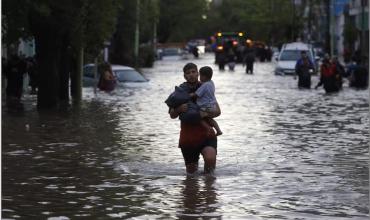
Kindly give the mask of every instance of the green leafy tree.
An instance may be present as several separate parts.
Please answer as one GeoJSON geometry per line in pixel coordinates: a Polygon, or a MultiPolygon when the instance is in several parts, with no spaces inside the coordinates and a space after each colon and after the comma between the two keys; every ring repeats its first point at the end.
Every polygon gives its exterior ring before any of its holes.
{"type": "Polygon", "coordinates": [[[136,16],[137,8],[136,9],[137,0],[122,0],[122,6],[118,13],[118,20],[115,33],[112,38],[112,44],[110,54],[110,60],[112,63],[135,66],[134,46],[135,36],[135,26],[137,21],[139,24],[139,33],[140,31],[139,43],[142,45],[140,49],[139,56],[141,60],[150,59],[152,64],[154,57],[151,43],[153,42],[154,34],[154,28],[158,21],[159,13],[159,0],[140,0],[139,18],[138,22],[136,16]]]}
{"type": "Polygon", "coordinates": [[[293,31],[298,34],[301,28],[300,12],[301,8],[293,8],[292,1],[282,0],[270,0],[266,1],[254,0],[233,0],[211,1],[202,0],[192,1],[182,1],[160,0],[160,19],[158,33],[160,42],[178,41],[182,41],[197,37],[201,37],[205,38],[213,34],[218,31],[242,31],[246,32],[248,37],[256,40],[260,40],[268,42],[283,42],[291,39],[293,31]],[[293,9],[296,10],[297,17],[293,16],[293,9]]]}
{"type": "MultiPolygon", "coordinates": [[[[291,1],[281,0],[271,0],[267,1],[251,0],[246,1],[242,0],[223,0],[221,4],[211,4],[207,16],[207,22],[206,27],[209,33],[217,31],[242,31],[246,32],[248,37],[256,40],[260,40],[268,42],[286,41],[290,36],[290,30],[292,27],[292,18],[293,9],[291,1]]],[[[297,26],[298,29],[298,22],[296,22],[297,26]]]]}
{"type": "Polygon", "coordinates": [[[168,0],[160,0],[160,15],[158,32],[159,42],[173,42],[184,41],[194,37],[198,36],[200,31],[204,27],[203,24],[204,24],[203,15],[205,15],[207,7],[207,2],[204,0],[191,0],[193,1],[181,0],[176,1],[168,0]]]}
{"type": "Polygon", "coordinates": [[[112,41],[112,45],[110,53],[110,59],[112,63],[121,64],[134,64],[134,57],[133,52],[134,48],[136,13],[136,0],[126,0],[128,1],[123,1],[122,6],[118,13],[118,21],[116,27],[116,31],[113,35],[112,41]]]}
{"type": "Polygon", "coordinates": [[[36,56],[38,64],[39,83],[38,98],[38,108],[52,108],[57,106],[59,102],[69,100],[68,89],[69,72],[76,73],[76,72],[71,64],[76,63],[76,52],[81,48],[97,52],[102,47],[104,40],[108,38],[114,29],[116,9],[118,6],[115,0],[67,0],[63,1],[41,0],[3,0],[3,28],[2,33],[6,43],[16,42],[21,38],[34,37],[36,46],[36,56]]]}

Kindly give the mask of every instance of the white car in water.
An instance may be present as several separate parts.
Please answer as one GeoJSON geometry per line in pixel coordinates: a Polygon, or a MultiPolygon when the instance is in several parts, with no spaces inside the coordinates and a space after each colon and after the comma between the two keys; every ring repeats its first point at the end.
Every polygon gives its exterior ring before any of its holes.
{"type": "MultiPolygon", "coordinates": [[[[148,79],[147,79],[140,73],[133,68],[128,66],[118,65],[111,65],[113,73],[113,74],[116,78],[118,83],[135,82],[148,82],[148,79]]],[[[95,68],[95,64],[86,64],[83,68],[83,85],[86,86],[96,86],[98,83],[100,77],[100,73],[98,72],[95,78],[94,76],[95,68]]]]}
{"type": "Polygon", "coordinates": [[[158,59],[163,60],[180,60],[185,58],[184,56],[186,55],[185,51],[183,49],[176,47],[170,47],[168,48],[164,48],[158,49],[157,53],[158,59]]]}

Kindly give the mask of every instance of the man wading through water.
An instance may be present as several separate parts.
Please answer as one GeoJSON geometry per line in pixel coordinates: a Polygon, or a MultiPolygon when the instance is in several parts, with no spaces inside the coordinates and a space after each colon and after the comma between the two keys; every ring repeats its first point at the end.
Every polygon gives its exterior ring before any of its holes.
{"type": "Polygon", "coordinates": [[[301,57],[297,62],[295,68],[295,72],[297,76],[298,74],[298,87],[301,88],[310,89],[311,85],[311,73],[312,73],[314,69],[314,65],[313,64],[307,55],[306,51],[301,51],[301,57]]]}
{"type": "MultiPolygon", "coordinates": [[[[214,131],[211,132],[199,122],[200,123],[187,123],[181,122],[180,136],[179,141],[179,148],[181,148],[186,167],[186,171],[189,175],[195,173],[198,169],[198,163],[200,154],[202,154],[204,161],[204,172],[207,174],[212,174],[216,165],[217,143],[217,138],[214,131]]],[[[190,93],[194,93],[199,88],[201,84],[198,79],[199,77],[198,67],[193,63],[188,63],[183,67],[184,77],[186,81],[179,86],[180,87],[190,93]]],[[[170,118],[177,118],[182,113],[187,112],[187,104],[183,104],[178,107],[169,109],[170,118]]],[[[217,103],[216,111],[202,115],[202,118],[209,117],[213,118],[219,116],[221,112],[217,103]]]]}

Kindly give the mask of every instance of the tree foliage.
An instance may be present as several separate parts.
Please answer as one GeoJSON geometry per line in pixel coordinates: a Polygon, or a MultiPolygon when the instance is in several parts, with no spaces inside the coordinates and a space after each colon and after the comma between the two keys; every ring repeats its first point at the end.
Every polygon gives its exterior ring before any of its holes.
{"type": "Polygon", "coordinates": [[[190,1],[184,0],[179,0],[175,1],[169,0],[160,0],[160,12],[159,25],[158,32],[159,42],[176,41],[184,41],[190,38],[195,37],[199,35],[199,31],[204,27],[204,21],[202,17],[206,14],[206,10],[207,2],[204,0],[194,0],[190,1]]]}
{"type": "MultiPolygon", "coordinates": [[[[137,0],[121,0],[122,6],[118,13],[118,21],[116,27],[116,31],[112,37],[112,42],[110,54],[110,61],[113,63],[128,65],[135,65],[134,49],[135,33],[136,23],[139,22],[139,39],[140,44],[147,44],[152,42],[154,37],[154,26],[158,23],[159,15],[159,0],[140,0],[139,11],[139,21],[136,16],[137,8],[137,0]]],[[[145,54],[139,54],[140,56],[145,54]]]]}
{"type": "Polygon", "coordinates": [[[82,45],[91,49],[102,48],[104,41],[110,38],[111,34],[115,27],[116,17],[116,11],[119,7],[118,2],[113,0],[67,0],[63,1],[43,0],[2,0],[3,13],[2,32],[3,41],[7,44],[17,42],[21,38],[28,38],[33,37],[39,31],[46,27],[52,28],[61,34],[70,34],[71,45],[78,46],[82,45]]]}
{"type": "Polygon", "coordinates": [[[36,45],[36,56],[39,68],[38,69],[39,79],[38,106],[47,108],[54,107],[58,104],[59,100],[68,98],[63,91],[68,90],[68,79],[69,73],[74,71],[66,68],[71,58],[77,58],[73,54],[81,48],[86,48],[91,51],[97,53],[103,46],[104,41],[110,37],[113,30],[116,19],[117,1],[113,0],[67,0],[63,1],[45,0],[3,0],[3,21],[2,28],[3,38],[7,44],[18,41],[21,38],[34,37],[36,45]]]}
{"type": "Polygon", "coordinates": [[[209,34],[216,31],[242,31],[246,32],[248,37],[257,40],[262,40],[268,42],[275,42],[279,40],[287,40],[293,19],[293,8],[290,1],[282,0],[270,0],[266,1],[252,0],[244,1],[246,0],[223,0],[221,4],[211,4],[207,16],[207,22],[205,26],[209,34]]]}

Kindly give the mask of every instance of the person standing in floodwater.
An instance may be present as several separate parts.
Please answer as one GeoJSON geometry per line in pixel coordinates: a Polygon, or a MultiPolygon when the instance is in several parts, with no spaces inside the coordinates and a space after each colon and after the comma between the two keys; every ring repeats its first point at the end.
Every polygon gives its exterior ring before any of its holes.
{"type": "Polygon", "coordinates": [[[98,87],[101,90],[106,92],[110,92],[114,90],[116,85],[116,79],[113,73],[111,65],[108,63],[103,63],[101,67],[101,74],[99,78],[98,87]]]}
{"type": "Polygon", "coordinates": [[[22,59],[16,54],[13,54],[7,64],[5,68],[5,73],[7,80],[7,84],[6,93],[7,101],[13,100],[17,102],[21,99],[23,91],[23,79],[24,75],[26,72],[26,62],[22,59]]]}
{"type": "Polygon", "coordinates": [[[307,52],[305,51],[301,51],[301,57],[297,62],[295,68],[295,74],[298,75],[298,87],[301,88],[305,88],[310,89],[311,85],[311,73],[313,72],[314,66],[313,64],[307,55],[307,52]]]}
{"type": "Polygon", "coordinates": [[[255,55],[254,48],[253,48],[248,44],[244,50],[243,53],[243,65],[246,64],[246,73],[249,74],[253,74],[253,68],[255,60],[255,55]]]}
{"type": "Polygon", "coordinates": [[[320,80],[318,84],[316,85],[315,89],[316,89],[322,85],[323,85],[326,92],[326,93],[337,92],[338,92],[340,88],[338,85],[337,81],[339,76],[338,75],[336,69],[336,65],[330,61],[330,59],[329,55],[326,55],[320,68],[320,80]]]}
{"type": "MultiPolygon", "coordinates": [[[[200,154],[202,154],[204,161],[204,173],[213,173],[216,166],[217,144],[217,138],[214,131],[211,132],[199,122],[200,123],[187,123],[181,122],[179,145],[178,145],[182,152],[185,163],[187,174],[194,174],[198,169],[198,165],[200,154]]],[[[202,85],[199,81],[199,74],[197,66],[193,63],[187,63],[183,68],[185,82],[179,85],[189,93],[193,93],[202,85]]],[[[184,104],[176,108],[170,108],[169,111],[170,117],[173,119],[177,118],[180,114],[187,111],[187,104],[184,104]]],[[[221,113],[218,103],[215,112],[202,114],[202,117],[211,117],[213,118],[219,116],[221,113]]]]}

